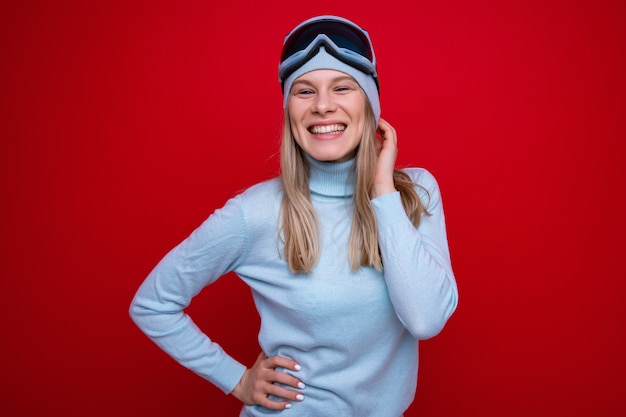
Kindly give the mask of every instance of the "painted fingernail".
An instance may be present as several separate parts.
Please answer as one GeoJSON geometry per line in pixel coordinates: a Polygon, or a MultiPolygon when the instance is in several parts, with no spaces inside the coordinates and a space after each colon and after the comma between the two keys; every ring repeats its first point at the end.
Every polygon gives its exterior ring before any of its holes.
{"type": "Polygon", "coordinates": [[[289,403],[285,405],[285,409],[288,409],[292,407],[292,404],[289,403]]]}
{"type": "Polygon", "coordinates": [[[298,364],[297,363],[294,367],[294,368],[296,371],[300,371],[301,370],[301,366],[298,364]]]}
{"type": "Polygon", "coordinates": [[[305,384],[301,382],[298,383],[298,388],[303,389],[305,388],[305,384]]]}
{"type": "Polygon", "coordinates": [[[304,399],[304,395],[300,394],[298,394],[297,396],[296,394],[296,398],[298,401],[302,401],[304,399]]]}

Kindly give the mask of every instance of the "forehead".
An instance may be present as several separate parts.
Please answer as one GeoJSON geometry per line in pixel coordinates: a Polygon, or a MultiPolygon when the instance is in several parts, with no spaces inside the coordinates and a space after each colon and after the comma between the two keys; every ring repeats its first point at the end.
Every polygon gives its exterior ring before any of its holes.
{"type": "Polygon", "coordinates": [[[302,75],[295,80],[293,84],[301,82],[308,83],[333,82],[344,81],[348,80],[349,81],[356,82],[356,80],[351,76],[343,72],[335,70],[327,69],[318,69],[306,73],[302,75]]]}

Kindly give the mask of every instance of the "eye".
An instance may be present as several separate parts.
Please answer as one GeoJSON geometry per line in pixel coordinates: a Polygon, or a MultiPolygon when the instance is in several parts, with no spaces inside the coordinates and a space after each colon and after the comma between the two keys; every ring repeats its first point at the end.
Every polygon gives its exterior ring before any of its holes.
{"type": "Polygon", "coordinates": [[[313,90],[309,89],[299,89],[294,92],[296,96],[297,95],[305,95],[303,96],[314,94],[313,90]]]}
{"type": "Polygon", "coordinates": [[[344,84],[338,84],[338,85],[334,87],[334,91],[338,93],[347,93],[355,90],[356,86],[351,83],[348,83],[344,84]]]}

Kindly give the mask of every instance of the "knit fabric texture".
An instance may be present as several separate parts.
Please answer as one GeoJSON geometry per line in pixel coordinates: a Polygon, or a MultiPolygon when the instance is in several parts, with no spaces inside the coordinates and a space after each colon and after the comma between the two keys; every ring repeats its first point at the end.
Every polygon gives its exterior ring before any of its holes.
{"type": "MultiPolygon", "coordinates": [[[[457,306],[457,289],[450,262],[442,204],[437,183],[431,174],[420,168],[404,170],[428,191],[417,189],[432,216],[424,216],[418,229],[414,228],[404,211],[399,193],[389,193],[372,200],[377,221],[384,272],[367,267],[352,272],[348,259],[348,244],[352,210],[352,162],[326,163],[312,160],[310,177],[311,199],[319,215],[322,244],[319,262],[311,274],[291,274],[285,260],[277,230],[282,190],[280,178],[255,185],[227,202],[223,208],[217,210],[186,239],[166,255],[148,276],[135,295],[130,310],[132,319],[154,342],[181,364],[228,393],[236,386],[247,367],[227,353],[201,330],[184,311],[196,294],[231,270],[250,287],[261,321],[258,338],[260,347],[267,356],[279,355],[296,360],[303,368],[298,372],[279,369],[294,374],[306,384],[303,402],[293,402],[288,414],[300,417],[399,417],[411,404],[416,389],[418,366],[418,340],[432,337],[441,330],[457,306]]],[[[281,414],[260,406],[243,406],[241,416],[255,417],[281,414]]],[[[224,321],[237,313],[238,299],[232,299],[228,307],[213,316],[214,321],[224,321]]]]}

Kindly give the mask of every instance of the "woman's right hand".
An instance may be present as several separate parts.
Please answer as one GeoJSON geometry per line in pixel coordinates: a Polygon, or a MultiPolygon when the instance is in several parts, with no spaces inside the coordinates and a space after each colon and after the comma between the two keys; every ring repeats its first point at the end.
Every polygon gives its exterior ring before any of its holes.
{"type": "Polygon", "coordinates": [[[232,395],[247,405],[259,405],[269,409],[279,410],[292,407],[289,401],[301,401],[305,398],[300,392],[285,388],[274,383],[278,383],[298,389],[304,389],[305,385],[298,379],[288,374],[276,370],[276,368],[283,368],[295,371],[300,371],[300,365],[294,361],[280,356],[266,357],[262,351],[252,368],[247,369],[239,382],[232,392],[232,395]],[[269,399],[269,395],[282,398],[288,401],[276,401],[269,399]]]}

